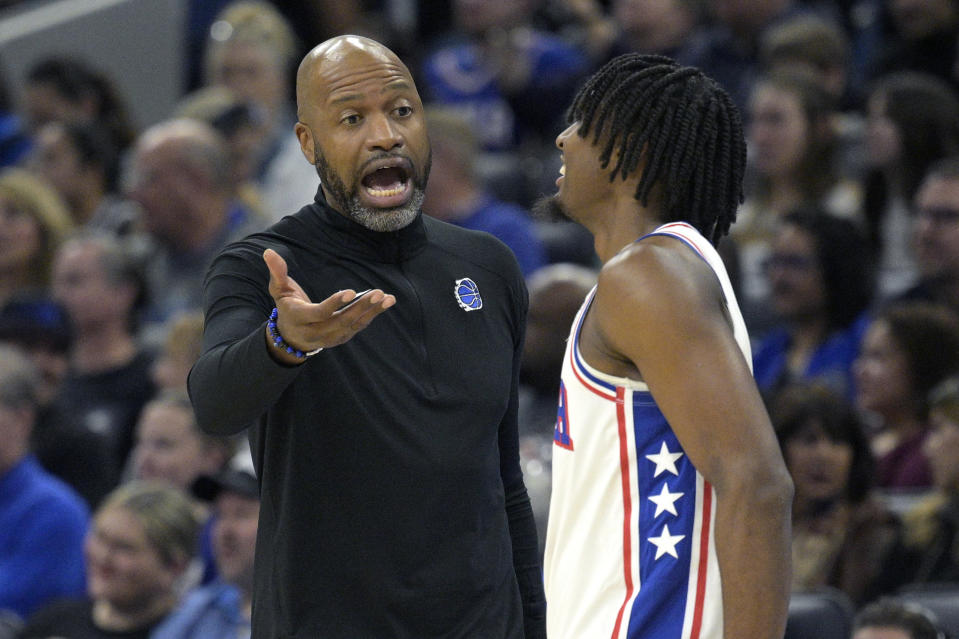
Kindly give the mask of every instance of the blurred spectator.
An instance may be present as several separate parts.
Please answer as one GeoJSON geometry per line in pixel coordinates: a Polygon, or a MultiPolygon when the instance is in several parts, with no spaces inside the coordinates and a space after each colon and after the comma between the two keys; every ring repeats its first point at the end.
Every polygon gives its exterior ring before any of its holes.
{"type": "Polygon", "coordinates": [[[867,100],[867,149],[868,171],[865,177],[864,212],[873,244],[879,252],[879,290],[883,297],[895,296],[913,283],[916,271],[910,239],[911,214],[910,209],[917,189],[928,167],[937,160],[959,152],[959,98],[951,87],[934,77],[913,73],[884,76],[872,90],[867,100]]]}
{"type": "Polygon", "coordinates": [[[913,225],[916,260],[919,276],[919,282],[901,296],[900,300],[923,300],[943,304],[959,314],[959,154],[931,166],[920,186],[915,198],[913,225]]]}
{"type": "Polygon", "coordinates": [[[776,74],[791,70],[805,72],[820,83],[832,100],[835,110],[831,119],[838,146],[834,163],[840,176],[860,180],[865,170],[865,119],[862,108],[865,90],[860,79],[850,71],[850,41],[838,22],[815,15],[800,14],[767,30],[760,43],[760,61],[764,74],[776,74]]]}
{"type": "MultiPolygon", "coordinates": [[[[144,406],[137,424],[134,446],[130,456],[129,471],[134,479],[165,482],[189,494],[194,481],[201,475],[211,475],[220,472],[237,453],[237,445],[234,438],[208,435],[200,430],[186,390],[162,392],[144,406]]],[[[195,567],[196,581],[207,583],[216,576],[216,567],[211,546],[211,528],[213,521],[204,513],[199,553],[202,564],[195,567]]]]}
{"type": "Polygon", "coordinates": [[[904,579],[902,563],[893,560],[901,547],[901,529],[898,521],[872,493],[873,459],[861,425],[852,406],[838,395],[819,385],[792,385],[782,390],[771,402],[771,415],[795,489],[792,525],[793,590],[803,592],[827,585],[841,589],[857,606],[897,587],[904,579]]]}
{"type": "MultiPolygon", "coordinates": [[[[795,68],[761,77],[754,86],[750,101],[747,135],[750,147],[752,169],[756,172],[750,195],[761,206],[774,212],[782,212],[803,203],[820,203],[831,213],[845,217],[858,215],[861,204],[856,186],[837,174],[836,152],[839,142],[835,128],[836,102],[815,75],[795,68]]],[[[739,222],[754,222],[748,218],[739,222]]]]}
{"type": "Polygon", "coordinates": [[[562,263],[545,266],[528,279],[529,301],[525,341],[521,361],[519,411],[520,460],[536,523],[540,541],[540,547],[544,549],[551,487],[551,459],[560,389],[560,374],[562,370],[567,338],[575,316],[597,279],[597,271],[579,265],[562,263]]]}
{"type": "Polygon", "coordinates": [[[907,562],[914,570],[909,581],[916,583],[939,582],[959,582],[959,377],[952,377],[939,384],[932,392],[929,399],[931,432],[925,444],[925,451],[932,469],[934,493],[925,498],[905,515],[907,548],[911,552],[907,562]]]}
{"type": "Polygon", "coordinates": [[[17,114],[9,90],[9,86],[4,73],[0,72],[0,167],[12,166],[20,162],[30,150],[30,140],[23,126],[21,119],[17,114]]]}
{"type": "Polygon", "coordinates": [[[264,125],[257,146],[255,176],[268,218],[276,220],[312,202],[320,182],[309,158],[305,159],[293,130],[296,119],[290,73],[293,64],[299,57],[295,36],[289,23],[269,2],[254,0],[240,0],[225,7],[212,26],[204,55],[206,86],[226,86],[242,100],[262,110],[264,125]]]}
{"type": "Polygon", "coordinates": [[[173,117],[199,120],[213,127],[223,138],[226,144],[230,163],[231,177],[238,199],[248,208],[263,219],[267,219],[262,193],[256,181],[259,158],[259,147],[268,124],[264,110],[240,98],[231,90],[221,85],[200,89],[184,97],[180,102],[173,117]]]}
{"type": "Polygon", "coordinates": [[[903,602],[886,597],[865,606],[855,615],[851,639],[947,639],[928,611],[916,604],[903,602]]]}
{"type": "Polygon", "coordinates": [[[954,0],[885,0],[884,4],[890,19],[891,32],[885,34],[873,71],[879,76],[898,71],[911,71],[931,74],[959,89],[959,82],[953,75],[953,59],[951,55],[959,44],[959,4],[954,0]]]}
{"type": "Polygon", "coordinates": [[[250,639],[254,560],[260,506],[258,482],[250,470],[229,468],[213,476],[199,477],[192,490],[196,496],[212,503],[214,519],[212,532],[213,544],[213,555],[219,577],[215,582],[194,590],[157,630],[151,639],[250,639]]]}
{"type": "Polygon", "coordinates": [[[83,123],[97,123],[109,132],[115,145],[122,151],[128,148],[135,136],[135,128],[116,87],[101,71],[80,60],[64,57],[49,57],[39,61],[27,71],[21,101],[24,116],[32,132],[36,132],[45,124],[53,121],[83,123]]]}
{"type": "Polygon", "coordinates": [[[944,308],[919,302],[890,306],[878,313],[869,326],[862,343],[861,352],[854,365],[857,404],[872,420],[872,449],[877,459],[876,484],[883,489],[928,488],[932,482],[931,470],[923,448],[928,432],[928,394],[935,385],[949,375],[959,371],[959,320],[944,308]]]}
{"type": "Polygon", "coordinates": [[[134,479],[162,481],[166,482],[188,493],[194,481],[201,475],[213,475],[223,469],[236,452],[236,446],[230,438],[212,436],[202,432],[197,425],[192,405],[185,392],[169,391],[160,394],[145,405],[140,415],[136,429],[135,444],[131,454],[134,479]]]}
{"type": "Polygon", "coordinates": [[[154,385],[161,390],[175,390],[186,391],[189,371],[202,352],[202,338],[204,319],[202,310],[178,312],[167,323],[164,341],[155,359],[151,372],[154,385]]]}
{"type": "Polygon", "coordinates": [[[71,415],[63,415],[55,408],[53,400],[59,392],[69,366],[70,330],[69,321],[65,309],[48,297],[34,294],[16,295],[0,308],[0,340],[21,348],[32,361],[39,375],[37,391],[37,414],[32,433],[31,448],[44,469],[68,484],[80,494],[92,508],[115,486],[117,479],[113,458],[103,448],[98,435],[76,425],[71,415]]]}
{"type": "Polygon", "coordinates": [[[759,46],[765,31],[782,21],[810,11],[803,4],[795,0],[708,0],[706,4],[710,10],[713,21],[696,30],[676,57],[681,63],[699,68],[723,86],[741,111],[745,112],[754,81],[759,71],[759,46]]]}
{"type": "Polygon", "coordinates": [[[0,307],[0,341],[9,342],[23,349],[33,362],[39,374],[38,397],[41,405],[47,405],[56,394],[68,368],[68,353],[71,341],[71,331],[66,310],[48,295],[34,292],[29,292],[15,295],[0,307]]]}
{"type": "Polygon", "coordinates": [[[772,251],[764,267],[771,291],[771,302],[778,323],[759,344],[754,353],[754,375],[761,391],[767,395],[792,382],[814,380],[851,401],[854,396],[852,369],[867,322],[867,311],[873,300],[875,281],[866,238],[856,224],[813,207],[790,212],[782,220],[772,242],[772,251]]]}
{"type": "Polygon", "coordinates": [[[137,206],[118,195],[119,151],[107,131],[97,124],[51,122],[42,126],[37,132],[29,166],[55,188],[68,207],[75,223],[88,229],[101,230],[126,236],[136,228],[138,217],[137,206]]]}
{"type": "Polygon", "coordinates": [[[30,451],[31,432],[39,409],[38,394],[39,376],[27,357],[12,345],[0,344],[0,610],[10,610],[23,618],[54,598],[82,593],[84,576],[82,547],[88,521],[88,508],[74,491],[44,471],[30,451]]]}
{"type": "Polygon", "coordinates": [[[699,0],[612,0],[606,3],[595,0],[567,0],[559,4],[564,7],[571,26],[563,31],[563,35],[587,53],[596,67],[621,54],[634,52],[665,55],[674,58],[685,44],[692,32],[701,23],[703,2],[699,0]],[[607,17],[605,6],[610,8],[607,17]]]}
{"type": "Polygon", "coordinates": [[[769,287],[761,267],[769,255],[774,230],[785,213],[801,206],[815,206],[842,217],[853,217],[858,214],[860,203],[859,191],[855,182],[842,178],[837,169],[838,140],[834,126],[835,107],[831,98],[813,76],[793,70],[759,78],[750,97],[749,118],[746,131],[749,152],[749,179],[746,186],[746,198],[730,234],[738,249],[743,287],[741,305],[752,336],[758,337],[770,327],[769,287]]]}
{"type": "MultiPolygon", "coordinates": [[[[363,15],[372,13],[367,2],[335,0],[313,0],[306,2],[299,0],[270,0],[270,4],[281,11],[297,34],[299,42],[303,45],[298,53],[299,58],[316,44],[336,35],[346,33],[363,34],[363,15]]],[[[198,89],[202,82],[202,64],[203,52],[212,27],[225,7],[234,0],[187,0],[188,20],[187,45],[187,85],[190,91],[198,89]]],[[[443,14],[443,0],[438,7],[434,2],[417,3],[420,13],[443,14]]]]}
{"type": "Polygon", "coordinates": [[[675,57],[686,43],[694,30],[702,22],[701,7],[704,3],[700,0],[611,0],[611,12],[620,29],[619,36],[608,58],[625,53],[634,52],[657,54],[675,57]]]}
{"type": "Polygon", "coordinates": [[[136,338],[136,314],[142,303],[144,289],[139,264],[113,235],[87,233],[71,238],[60,248],[53,267],[53,291],[55,298],[63,304],[70,319],[72,335],[69,369],[54,403],[59,413],[70,417],[76,425],[97,435],[103,448],[109,453],[114,473],[117,478],[132,446],[135,423],[142,407],[154,392],[150,371],[153,356],[138,346],[136,338]]]}
{"type": "Polygon", "coordinates": [[[546,266],[528,279],[529,299],[526,334],[521,363],[520,380],[520,436],[546,436],[551,442],[556,421],[560,378],[568,336],[575,316],[597,279],[597,271],[579,265],[562,263],[546,266]]]}
{"type": "Polygon", "coordinates": [[[487,191],[481,183],[475,165],[479,149],[469,121],[462,113],[448,108],[427,107],[427,123],[432,152],[432,165],[423,208],[425,212],[435,218],[466,228],[490,233],[502,241],[513,251],[525,276],[528,276],[545,263],[545,253],[527,211],[517,205],[501,201],[487,191]]]}
{"type": "Polygon", "coordinates": [[[557,157],[543,152],[560,129],[564,111],[578,85],[590,68],[586,55],[556,36],[534,28],[530,22],[535,0],[453,0],[453,26],[451,37],[426,56],[422,66],[420,82],[424,100],[460,110],[468,117],[483,153],[480,159],[480,172],[494,181],[493,190],[498,196],[528,204],[532,193],[539,195],[538,183],[548,172],[543,170],[543,157],[557,157]]]}
{"type": "Polygon", "coordinates": [[[52,637],[84,639],[148,638],[151,632],[176,606],[180,598],[179,584],[195,552],[198,528],[190,500],[181,491],[165,485],[135,482],[121,486],[110,494],[96,512],[85,546],[87,585],[86,598],[65,600],[47,605],[29,618],[19,639],[48,639],[52,637]]]}
{"type": "Polygon", "coordinates": [[[850,82],[849,64],[850,46],[848,38],[840,24],[817,15],[801,14],[792,18],[784,20],[764,32],[759,45],[759,59],[761,67],[767,74],[790,70],[801,70],[816,77],[838,107],[843,110],[858,107],[850,82]]]}
{"type": "Polygon", "coordinates": [[[202,308],[202,281],[209,261],[226,244],[264,226],[237,198],[231,176],[229,156],[222,138],[210,126],[195,120],[180,119],[162,122],[148,129],[137,141],[131,167],[130,194],[143,207],[145,228],[151,240],[147,265],[147,276],[150,298],[146,313],[145,340],[151,344],[157,343],[163,323],[177,312],[202,308]]]}
{"type": "Polygon", "coordinates": [[[21,169],[9,168],[0,172],[0,305],[14,294],[24,292],[43,292],[48,289],[51,263],[58,247],[74,226],[67,209],[55,191],[41,180],[21,169]]]}

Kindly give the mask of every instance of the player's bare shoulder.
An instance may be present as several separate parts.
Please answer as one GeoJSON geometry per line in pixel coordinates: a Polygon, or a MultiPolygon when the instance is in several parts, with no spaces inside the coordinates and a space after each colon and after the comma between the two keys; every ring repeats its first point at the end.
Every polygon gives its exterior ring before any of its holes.
{"type": "Polygon", "coordinates": [[[655,316],[700,305],[722,297],[722,291],[715,274],[706,262],[676,238],[668,236],[650,236],[626,246],[602,268],[598,281],[597,304],[626,312],[655,316]]]}

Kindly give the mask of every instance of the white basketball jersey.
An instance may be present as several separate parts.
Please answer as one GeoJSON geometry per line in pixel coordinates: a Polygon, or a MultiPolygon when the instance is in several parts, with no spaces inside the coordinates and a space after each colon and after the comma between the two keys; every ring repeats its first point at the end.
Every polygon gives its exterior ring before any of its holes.
{"type": "MultiPolygon", "coordinates": [[[[552,492],[544,562],[547,603],[547,626],[549,639],[721,639],[723,634],[722,593],[714,537],[716,503],[714,490],[693,467],[644,383],[608,375],[590,367],[580,356],[578,345],[582,322],[595,294],[595,288],[586,298],[572,326],[563,367],[557,423],[554,432],[552,492]]],[[[752,363],[748,336],[728,275],[716,250],[696,229],[685,223],[669,223],[649,234],[676,237],[701,256],[717,275],[725,295],[736,339],[747,362],[752,363]]]]}

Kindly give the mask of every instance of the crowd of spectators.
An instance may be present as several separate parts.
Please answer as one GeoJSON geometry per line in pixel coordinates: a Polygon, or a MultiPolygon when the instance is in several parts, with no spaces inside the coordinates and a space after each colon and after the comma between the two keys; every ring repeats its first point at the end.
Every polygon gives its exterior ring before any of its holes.
{"type": "Polygon", "coordinates": [[[730,235],[720,243],[753,339],[754,369],[795,483],[793,560],[796,592],[829,586],[843,591],[858,608],[915,583],[959,582],[959,31],[959,0],[425,0],[410,3],[385,0],[188,1],[183,95],[163,122],[133,123],[122,95],[96,61],[55,54],[34,64],[20,86],[0,89],[0,543],[0,637],[235,637],[247,632],[257,500],[248,443],[200,434],[185,392],[187,375],[201,348],[202,282],[208,261],[227,243],[266,226],[311,201],[320,181],[295,140],[294,65],[315,43],[342,32],[365,34],[391,47],[406,61],[424,94],[434,161],[423,211],[447,222],[490,232],[513,249],[528,279],[531,304],[521,383],[521,455],[541,535],[548,517],[549,469],[559,375],[569,324],[600,267],[584,230],[568,220],[544,219],[532,212],[537,198],[553,193],[560,161],[554,138],[564,127],[565,107],[582,80],[613,56],[630,51],[661,54],[701,68],[726,88],[741,111],[749,151],[745,199],[730,235]]]}

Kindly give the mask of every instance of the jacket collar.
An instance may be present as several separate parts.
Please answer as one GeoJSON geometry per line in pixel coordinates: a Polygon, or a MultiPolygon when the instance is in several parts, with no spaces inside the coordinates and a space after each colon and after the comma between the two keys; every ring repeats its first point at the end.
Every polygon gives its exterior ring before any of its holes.
{"type": "Polygon", "coordinates": [[[321,222],[325,233],[329,234],[329,239],[338,245],[338,250],[350,255],[382,263],[398,263],[413,257],[424,249],[427,243],[427,235],[422,212],[418,213],[414,220],[404,228],[393,232],[380,232],[370,230],[335,210],[328,203],[320,186],[315,197],[315,204],[310,207],[321,222]]]}

